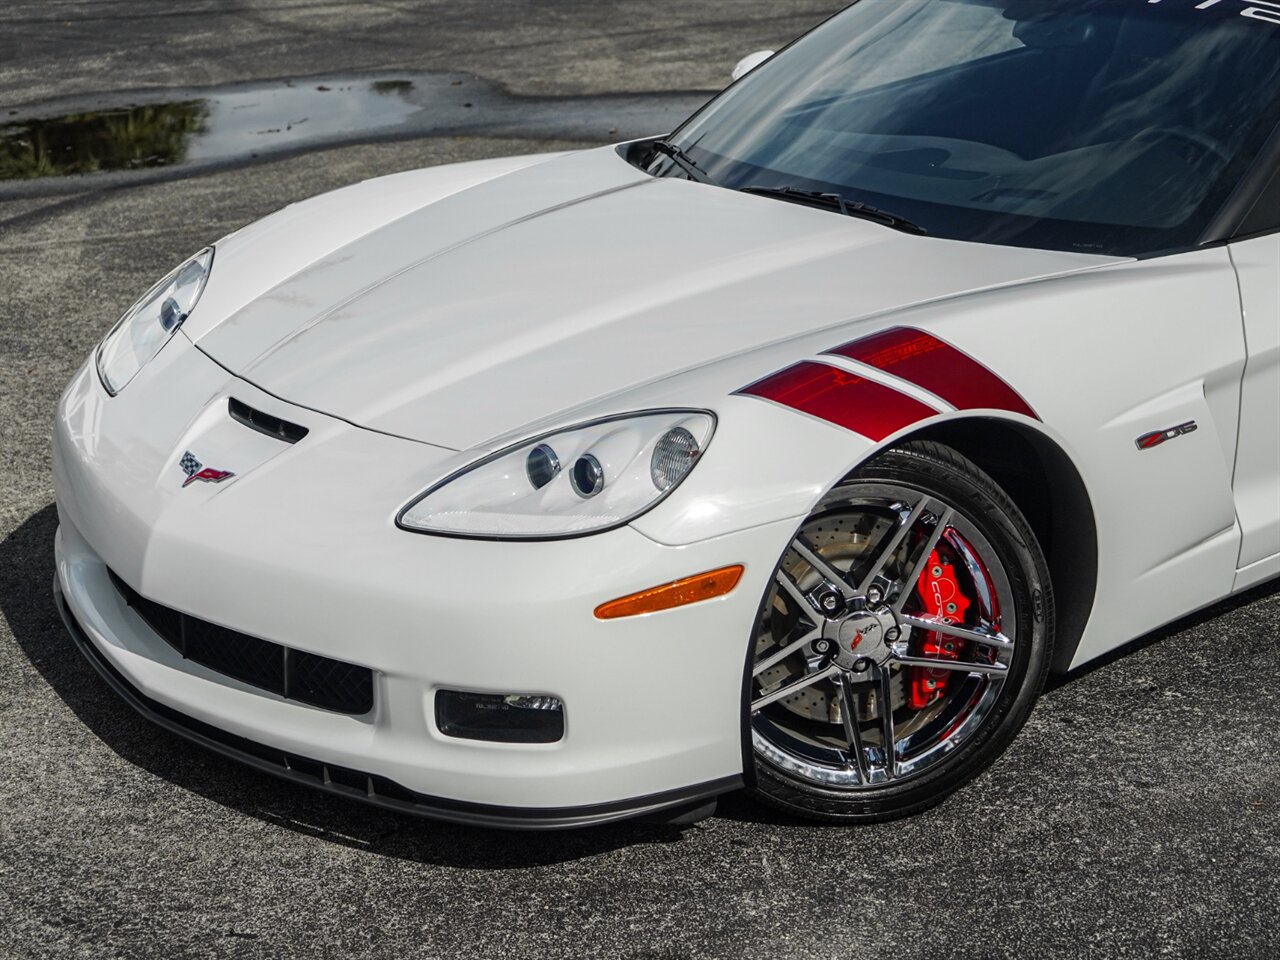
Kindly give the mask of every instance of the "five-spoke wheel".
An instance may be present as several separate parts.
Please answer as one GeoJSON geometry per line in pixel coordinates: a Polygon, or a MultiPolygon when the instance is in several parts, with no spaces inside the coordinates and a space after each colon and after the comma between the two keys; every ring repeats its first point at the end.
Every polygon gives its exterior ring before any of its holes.
{"type": "Polygon", "coordinates": [[[914,443],[881,455],[830,492],[801,526],[778,566],[755,633],[748,704],[758,792],[768,801],[799,813],[830,819],[875,819],[911,812],[937,801],[977,773],[997,755],[1022,724],[1043,683],[1051,641],[1049,580],[1040,549],[1020,512],[992,480],[953,450],[933,443],[914,443]]]}

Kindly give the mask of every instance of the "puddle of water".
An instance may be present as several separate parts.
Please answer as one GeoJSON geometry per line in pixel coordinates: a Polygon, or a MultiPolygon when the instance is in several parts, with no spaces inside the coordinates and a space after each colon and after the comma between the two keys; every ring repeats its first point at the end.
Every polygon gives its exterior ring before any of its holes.
{"type": "Polygon", "coordinates": [[[0,121],[0,198],[66,195],[108,184],[155,182],[294,152],[377,140],[447,136],[483,136],[596,143],[614,142],[669,131],[706,102],[708,92],[645,93],[570,97],[521,97],[471,75],[437,71],[424,71],[388,77],[351,75],[233,85],[219,88],[163,90],[71,98],[9,111],[0,121]]]}
{"type": "Polygon", "coordinates": [[[400,126],[422,109],[408,99],[415,86],[409,79],[275,84],[228,91],[211,97],[13,122],[0,126],[0,179],[17,180],[171,166],[188,162],[215,161],[276,151],[301,144],[400,126]]]}
{"type": "Polygon", "coordinates": [[[411,81],[384,80],[328,84],[291,85],[223,94],[207,101],[209,113],[207,129],[191,138],[187,158],[191,160],[219,160],[341,135],[379,130],[401,125],[422,108],[405,98],[415,88],[411,81]]]}
{"type": "Polygon", "coordinates": [[[189,141],[205,132],[209,109],[203,101],[196,100],[128,109],[74,114],[0,126],[0,179],[24,179],[92,173],[100,171],[141,169],[181,163],[186,157],[189,141]]]}

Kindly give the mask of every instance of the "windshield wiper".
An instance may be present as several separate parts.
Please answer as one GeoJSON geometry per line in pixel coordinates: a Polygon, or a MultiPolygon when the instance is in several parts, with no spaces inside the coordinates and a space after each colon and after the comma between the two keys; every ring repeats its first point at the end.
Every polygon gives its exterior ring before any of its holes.
{"type": "Polygon", "coordinates": [[[693,181],[714,186],[721,186],[716,180],[702,170],[695,161],[681,148],[665,140],[658,140],[652,143],[652,148],[657,152],[669,158],[693,181]]]}
{"type": "Polygon", "coordinates": [[[834,192],[809,191],[791,187],[765,187],[749,186],[740,189],[744,193],[781,199],[837,211],[847,216],[869,220],[900,231],[921,236],[928,234],[925,228],[905,218],[876,207],[856,201],[852,201],[834,192]]]}

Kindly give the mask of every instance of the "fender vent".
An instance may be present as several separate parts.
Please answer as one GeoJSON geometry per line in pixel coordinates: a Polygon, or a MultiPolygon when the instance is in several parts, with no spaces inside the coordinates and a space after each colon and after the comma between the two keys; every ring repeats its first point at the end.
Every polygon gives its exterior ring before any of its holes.
{"type": "Polygon", "coordinates": [[[231,418],[256,431],[293,445],[306,437],[309,431],[304,427],[255,409],[234,398],[229,398],[229,413],[231,418]]]}

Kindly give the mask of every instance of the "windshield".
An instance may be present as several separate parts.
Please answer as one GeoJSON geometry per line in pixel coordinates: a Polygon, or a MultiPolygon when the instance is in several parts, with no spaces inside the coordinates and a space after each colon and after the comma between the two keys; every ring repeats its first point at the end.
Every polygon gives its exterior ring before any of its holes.
{"type": "MultiPolygon", "coordinates": [[[[669,139],[674,149],[645,158],[654,175],[692,176],[785,199],[801,199],[796,191],[835,195],[843,202],[869,205],[933,236],[980,242],[1134,256],[1194,246],[1254,161],[1280,116],[1280,0],[860,0],[723,94],[669,139]]],[[[827,210],[848,213],[828,197],[827,210]]]]}

